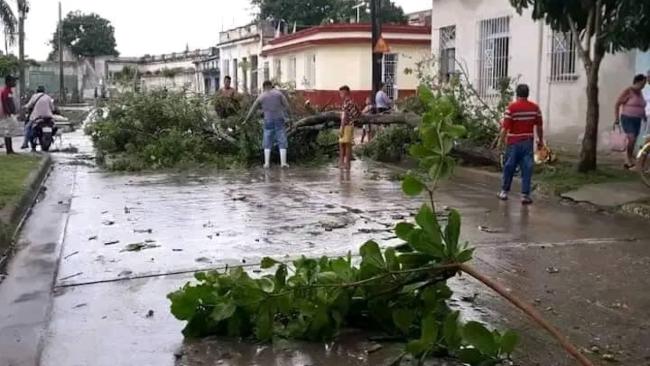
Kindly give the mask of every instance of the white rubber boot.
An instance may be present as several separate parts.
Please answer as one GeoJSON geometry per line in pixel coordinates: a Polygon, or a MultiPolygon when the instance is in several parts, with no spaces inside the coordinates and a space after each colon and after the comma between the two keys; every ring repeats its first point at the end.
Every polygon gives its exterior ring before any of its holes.
{"type": "Polygon", "coordinates": [[[270,161],[271,153],[271,149],[265,149],[264,152],[264,168],[266,169],[270,168],[270,161]]]}
{"type": "Polygon", "coordinates": [[[280,153],[281,167],[284,168],[288,168],[289,166],[287,163],[287,150],[285,149],[279,149],[280,153]]]}

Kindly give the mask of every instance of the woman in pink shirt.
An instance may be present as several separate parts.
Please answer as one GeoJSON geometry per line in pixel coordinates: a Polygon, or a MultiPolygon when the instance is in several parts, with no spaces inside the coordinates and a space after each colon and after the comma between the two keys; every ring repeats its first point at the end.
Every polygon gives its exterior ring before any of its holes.
{"type": "Polygon", "coordinates": [[[647,76],[640,74],[634,77],[632,86],[625,89],[618,99],[615,106],[615,124],[620,124],[628,138],[628,144],[626,154],[626,159],[625,168],[630,169],[634,167],[635,163],[634,150],[636,141],[641,130],[641,123],[647,121],[646,110],[646,102],[642,92],[647,82],[647,76]]]}

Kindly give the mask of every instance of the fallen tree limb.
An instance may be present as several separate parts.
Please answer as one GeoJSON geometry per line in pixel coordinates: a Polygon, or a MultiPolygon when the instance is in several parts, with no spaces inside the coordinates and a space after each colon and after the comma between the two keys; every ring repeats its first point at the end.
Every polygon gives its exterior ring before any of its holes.
{"type": "MultiPolygon", "coordinates": [[[[363,115],[356,125],[360,127],[365,124],[384,125],[398,124],[407,125],[414,127],[418,126],[421,121],[421,116],[414,113],[391,113],[387,114],[379,114],[363,115]]],[[[291,131],[302,129],[310,126],[321,125],[331,122],[340,124],[340,118],[341,112],[337,111],[330,111],[306,117],[295,122],[291,127],[291,131]]]]}
{"type": "Polygon", "coordinates": [[[545,320],[539,312],[532,306],[520,300],[509,292],[499,284],[478,272],[472,267],[465,264],[459,264],[459,269],[482,283],[496,292],[522,311],[537,324],[553,336],[570,355],[574,357],[582,366],[594,366],[594,364],[585,356],[563,335],[555,327],[545,320]]]}

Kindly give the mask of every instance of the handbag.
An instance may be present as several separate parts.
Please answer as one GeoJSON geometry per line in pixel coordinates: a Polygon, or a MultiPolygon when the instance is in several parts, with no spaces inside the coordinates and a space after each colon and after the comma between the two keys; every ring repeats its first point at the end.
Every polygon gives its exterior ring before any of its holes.
{"type": "Polygon", "coordinates": [[[608,138],[610,150],[616,152],[623,152],[627,150],[628,141],[628,137],[623,131],[620,124],[614,124],[612,131],[609,134],[609,138],[608,138]]]}

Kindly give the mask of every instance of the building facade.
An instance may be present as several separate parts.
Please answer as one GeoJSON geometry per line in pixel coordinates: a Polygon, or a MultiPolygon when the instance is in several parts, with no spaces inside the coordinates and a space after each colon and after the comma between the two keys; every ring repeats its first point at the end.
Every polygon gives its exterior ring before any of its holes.
{"type": "Polygon", "coordinates": [[[231,77],[232,81],[232,85],[238,92],[256,94],[259,90],[264,79],[264,64],[261,59],[262,47],[276,35],[276,31],[270,22],[259,22],[221,32],[220,31],[218,47],[220,58],[220,85],[223,85],[223,79],[227,76],[231,77]]]}
{"type": "MultiPolygon", "coordinates": [[[[587,81],[583,65],[577,54],[575,41],[570,34],[555,32],[541,22],[534,22],[529,11],[519,16],[508,0],[433,0],[432,37],[432,49],[439,60],[438,65],[440,77],[443,81],[455,73],[464,72],[482,97],[489,101],[497,95],[501,80],[506,77],[530,86],[532,99],[539,103],[544,115],[546,132],[554,143],[576,145],[584,132],[587,103],[585,91],[587,81]]],[[[620,92],[632,82],[633,75],[638,72],[639,52],[634,51],[616,54],[608,54],[602,64],[600,74],[600,129],[610,128],[613,121],[615,101],[620,92]]]]}
{"type": "MultiPolygon", "coordinates": [[[[348,85],[353,92],[353,98],[359,103],[363,103],[366,97],[370,95],[372,87],[371,29],[370,24],[331,24],[311,28],[273,39],[264,48],[264,74],[276,82],[289,84],[302,93],[315,105],[328,105],[338,103],[338,88],[343,85],[348,85]]],[[[391,96],[397,98],[414,94],[418,84],[415,74],[406,70],[413,70],[417,62],[430,57],[431,29],[425,26],[387,25],[383,27],[383,38],[390,47],[390,52],[384,54],[382,65],[382,75],[391,96]]]]}

